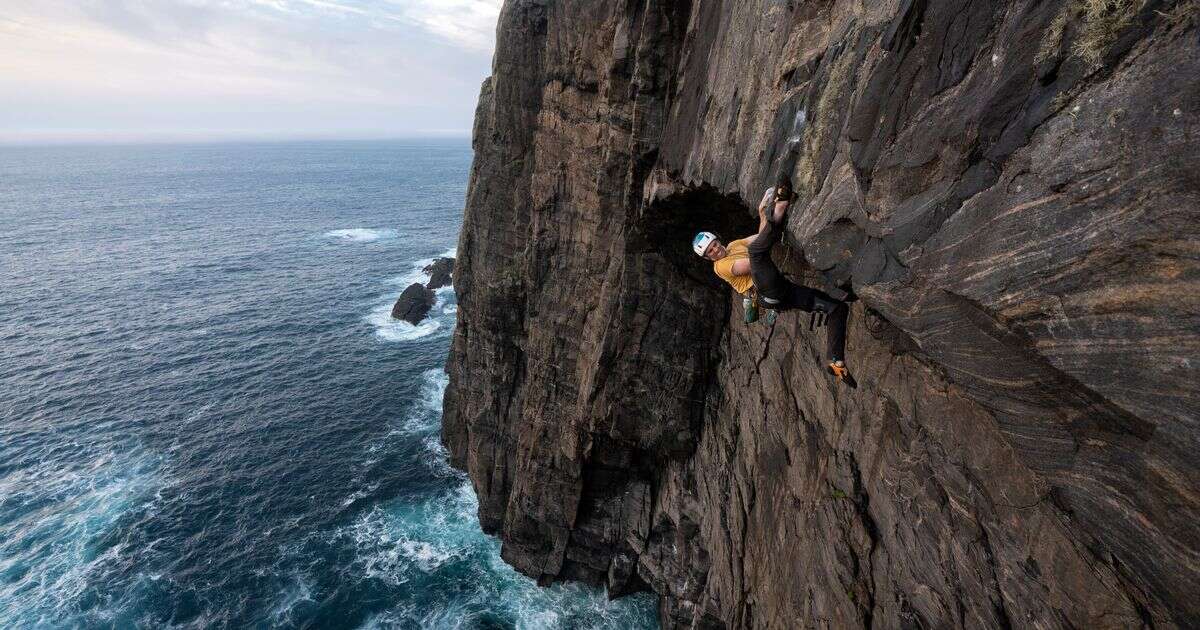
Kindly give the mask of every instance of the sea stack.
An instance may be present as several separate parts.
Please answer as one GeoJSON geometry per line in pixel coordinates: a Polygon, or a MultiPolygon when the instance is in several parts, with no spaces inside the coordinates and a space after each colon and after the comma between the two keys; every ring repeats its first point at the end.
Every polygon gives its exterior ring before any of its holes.
{"type": "Polygon", "coordinates": [[[405,321],[415,325],[424,319],[435,302],[435,295],[433,290],[419,283],[413,283],[403,291],[393,307],[391,314],[392,318],[405,321]]]}
{"type": "Polygon", "coordinates": [[[451,285],[455,261],[454,257],[440,257],[435,259],[433,263],[423,268],[423,271],[430,275],[430,279],[426,286],[430,289],[434,290],[451,285]]]}

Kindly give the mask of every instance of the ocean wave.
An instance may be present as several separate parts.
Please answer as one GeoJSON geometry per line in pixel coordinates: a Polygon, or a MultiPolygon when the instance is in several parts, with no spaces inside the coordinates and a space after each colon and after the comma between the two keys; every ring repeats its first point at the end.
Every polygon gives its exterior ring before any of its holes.
{"type": "MultiPolygon", "coordinates": [[[[430,274],[423,269],[431,265],[439,258],[456,258],[457,251],[454,247],[443,252],[432,257],[418,259],[412,262],[408,271],[401,275],[389,279],[389,284],[400,285],[406,287],[414,283],[426,284],[430,278],[430,274]]],[[[452,287],[445,287],[438,289],[439,292],[449,290],[452,294],[453,290],[452,287]]]]}
{"type": "Polygon", "coordinates": [[[440,431],[426,437],[423,442],[425,456],[424,461],[428,469],[438,477],[448,479],[467,479],[466,474],[452,467],[449,462],[449,454],[440,440],[440,431]]]}
{"type": "Polygon", "coordinates": [[[402,540],[398,542],[398,548],[405,557],[414,563],[417,568],[426,573],[432,572],[447,562],[457,557],[457,550],[439,546],[429,542],[414,540],[402,540]]]}
{"type": "Polygon", "coordinates": [[[457,297],[452,287],[445,287],[436,291],[437,297],[435,308],[440,309],[440,314],[455,316],[458,310],[457,297]]]}
{"type": "Polygon", "coordinates": [[[371,484],[352,493],[345,498],[342,503],[343,508],[350,506],[356,502],[369,496],[378,490],[381,484],[377,482],[371,484]]]}
{"type": "Polygon", "coordinates": [[[544,589],[500,560],[500,542],[480,532],[476,516],[478,501],[469,481],[465,479],[456,487],[417,505],[395,503],[376,507],[340,534],[354,540],[362,577],[392,584],[423,584],[445,571],[447,576],[455,575],[460,563],[467,563],[483,571],[467,590],[455,589],[452,597],[440,599],[436,605],[416,608],[403,604],[370,617],[361,628],[417,627],[435,629],[472,627],[472,619],[503,619],[506,626],[526,630],[555,630],[563,627],[613,630],[640,627],[653,614],[654,598],[646,594],[611,602],[603,591],[577,584],[557,584],[544,589]]]}
{"type": "Polygon", "coordinates": [[[440,368],[434,368],[424,372],[422,376],[423,382],[418,399],[419,407],[426,411],[439,413],[442,411],[443,397],[449,382],[449,377],[445,370],[440,368]]]}
{"type": "Polygon", "coordinates": [[[423,270],[425,265],[420,265],[420,260],[412,266],[409,271],[403,274],[389,279],[388,284],[400,286],[405,288],[412,284],[426,284],[430,279],[430,274],[423,270]]]}
{"type": "Polygon", "coordinates": [[[293,572],[290,581],[281,593],[277,602],[270,612],[271,618],[275,625],[293,625],[295,621],[294,617],[298,607],[305,603],[311,603],[315,601],[313,595],[313,587],[310,580],[298,572],[293,572]]]}
{"type": "MultiPolygon", "coordinates": [[[[0,572],[3,576],[3,586],[0,590],[0,627],[24,627],[35,621],[37,626],[51,619],[69,626],[84,623],[77,617],[77,605],[97,576],[128,561],[126,544],[118,543],[104,547],[102,542],[125,514],[151,498],[159,484],[160,458],[133,452],[126,454],[96,453],[85,468],[62,471],[60,462],[50,457],[35,468],[23,470],[0,482],[0,486],[13,502],[6,502],[0,525],[0,572]]],[[[91,611],[104,616],[107,611],[91,611]]]]}
{"type": "Polygon", "coordinates": [[[443,396],[449,380],[448,374],[442,369],[436,368],[425,371],[422,375],[422,384],[418,394],[416,402],[407,415],[403,427],[403,433],[425,433],[438,430],[440,426],[443,396]]]}
{"type": "Polygon", "coordinates": [[[470,545],[455,544],[456,536],[447,535],[446,528],[456,526],[444,519],[422,520],[427,516],[438,516],[440,508],[436,500],[415,506],[402,505],[393,510],[377,506],[362,515],[351,525],[336,533],[335,538],[349,539],[356,552],[355,570],[361,578],[378,580],[393,586],[403,585],[416,577],[414,571],[427,574],[435,572],[448,563],[467,558],[470,551],[470,545]]]}
{"type": "Polygon", "coordinates": [[[348,229],[339,229],[326,232],[325,236],[329,238],[350,242],[360,243],[371,242],[387,239],[395,238],[398,234],[396,230],[390,229],[354,228],[348,229]]]}

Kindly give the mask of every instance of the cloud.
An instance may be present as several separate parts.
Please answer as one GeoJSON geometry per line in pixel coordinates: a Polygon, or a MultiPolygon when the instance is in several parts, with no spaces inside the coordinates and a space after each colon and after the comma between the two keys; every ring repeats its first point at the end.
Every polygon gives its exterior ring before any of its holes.
{"type": "Polygon", "coordinates": [[[411,0],[402,4],[407,5],[403,10],[405,17],[432,33],[468,48],[490,52],[493,46],[496,24],[503,0],[411,0]]]}
{"type": "Polygon", "coordinates": [[[0,94],[0,136],[27,135],[33,130],[91,129],[255,129],[275,127],[332,131],[354,129],[363,134],[446,129],[468,130],[479,83],[488,71],[500,0],[42,0],[5,8],[0,25],[0,94]]]}

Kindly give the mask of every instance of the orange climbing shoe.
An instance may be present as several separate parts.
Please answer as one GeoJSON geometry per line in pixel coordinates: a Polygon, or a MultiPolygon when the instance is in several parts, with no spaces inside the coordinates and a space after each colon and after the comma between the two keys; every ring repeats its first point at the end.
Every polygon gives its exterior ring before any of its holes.
{"type": "Polygon", "coordinates": [[[827,370],[838,380],[846,384],[852,388],[857,388],[857,383],[850,374],[843,361],[839,360],[831,362],[827,365],[827,370]]]}

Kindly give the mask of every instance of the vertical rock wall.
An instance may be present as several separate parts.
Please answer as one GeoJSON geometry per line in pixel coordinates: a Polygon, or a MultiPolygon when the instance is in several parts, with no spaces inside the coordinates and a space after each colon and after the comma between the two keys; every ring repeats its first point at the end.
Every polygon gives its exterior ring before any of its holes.
{"type": "Polygon", "coordinates": [[[443,438],[453,458],[475,481],[483,527],[503,539],[505,561],[545,582],[568,579],[606,585],[614,595],[648,588],[660,594],[665,628],[913,627],[1200,627],[1200,412],[1200,4],[1194,2],[1086,2],[678,0],[508,0],[502,13],[493,76],[483,85],[474,134],[475,158],[455,280],[460,316],[451,354],[443,438]],[[860,389],[835,385],[819,367],[823,331],[809,332],[806,314],[782,314],[774,325],[741,323],[740,302],[688,248],[698,228],[737,238],[754,231],[753,201],[781,169],[791,172],[802,194],[775,257],[796,279],[854,295],[848,349],[860,389]]]}

